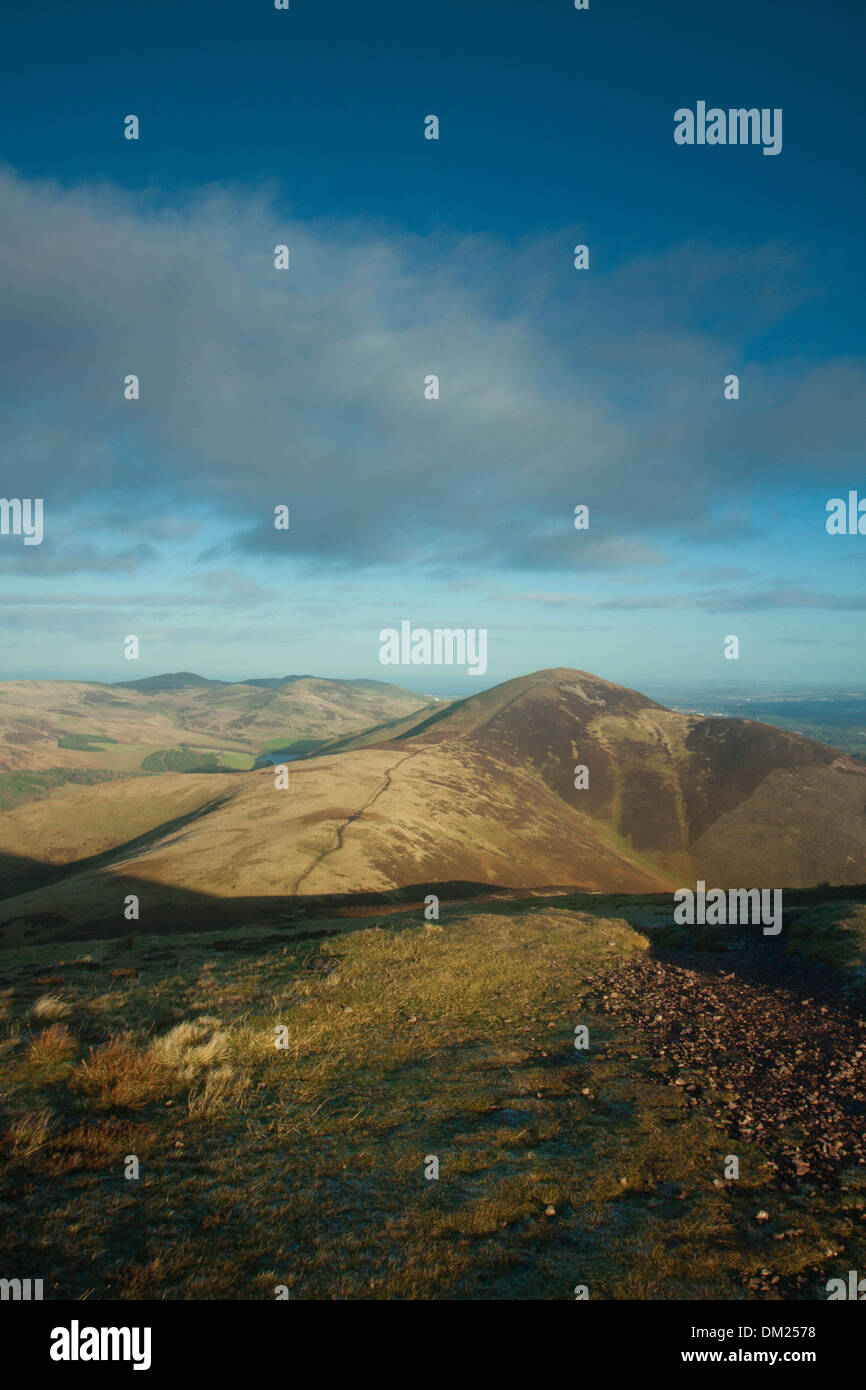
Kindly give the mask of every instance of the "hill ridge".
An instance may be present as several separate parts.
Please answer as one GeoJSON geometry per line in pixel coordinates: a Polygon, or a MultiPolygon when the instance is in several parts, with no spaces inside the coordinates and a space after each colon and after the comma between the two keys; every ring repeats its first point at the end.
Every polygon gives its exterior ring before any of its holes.
{"type": "MultiPolygon", "coordinates": [[[[290,902],[300,887],[306,897],[401,891],[410,884],[460,881],[523,890],[554,882],[598,892],[660,892],[703,879],[717,887],[806,887],[866,880],[866,765],[812,740],[759,722],[681,713],[591,673],[560,667],[543,669],[440,707],[423,706],[317,747],[307,738],[281,790],[272,768],[229,774],[171,773],[71,790],[8,813],[0,830],[0,850],[64,867],[64,883],[0,902],[0,922],[114,920],[122,891],[135,892],[155,920],[182,909],[225,912],[236,899],[248,918],[290,902]],[[185,814],[226,788],[233,795],[176,834],[157,834],[142,848],[142,835],[170,821],[182,795],[185,814]],[[135,840],[138,850],[92,868],[94,857],[135,840]],[[86,851],[74,849],[86,830],[86,851]]],[[[221,689],[190,695],[197,709],[237,698],[221,689]]],[[[252,703],[269,710],[276,693],[262,690],[252,703]]]]}

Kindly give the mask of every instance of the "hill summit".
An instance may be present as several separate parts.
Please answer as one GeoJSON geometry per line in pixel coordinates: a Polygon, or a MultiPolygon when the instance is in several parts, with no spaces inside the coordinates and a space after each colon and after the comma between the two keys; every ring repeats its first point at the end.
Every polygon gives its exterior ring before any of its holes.
{"type": "Polygon", "coordinates": [[[169,673],[133,680],[115,682],[111,683],[118,688],[136,690],[148,693],[172,692],[197,688],[207,688],[223,686],[228,682],[213,679],[209,679],[192,672],[169,673]]]}
{"type": "Polygon", "coordinates": [[[866,764],[798,735],[752,721],[677,713],[638,693],[582,671],[554,667],[503,684],[465,699],[388,718],[362,734],[343,735],[292,764],[288,780],[279,785],[273,767],[231,774],[172,774],[75,789],[5,816],[3,849],[49,864],[55,883],[1,904],[0,921],[34,924],[49,914],[69,923],[115,916],[124,893],[135,892],[155,920],[204,918],[233,904],[243,921],[311,897],[380,893],[455,882],[520,889],[556,885],[606,892],[663,892],[702,879],[719,888],[790,888],[866,881],[866,764]]]}

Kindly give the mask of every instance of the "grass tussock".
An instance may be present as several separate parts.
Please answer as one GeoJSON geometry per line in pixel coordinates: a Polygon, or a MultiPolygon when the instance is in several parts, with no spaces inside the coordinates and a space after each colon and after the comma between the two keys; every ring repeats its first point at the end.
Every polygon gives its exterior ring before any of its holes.
{"type": "Polygon", "coordinates": [[[199,1117],[237,1111],[243,1106],[246,1094],[251,1084],[250,1078],[229,1065],[217,1066],[198,1079],[190,1090],[188,1098],[188,1111],[191,1117],[199,1117]]]}
{"type": "Polygon", "coordinates": [[[119,1036],[100,1046],[91,1047],[88,1058],[77,1065],[70,1079],[70,1090],[85,1095],[96,1109],[104,1110],[116,1107],[139,1109],[165,1096],[170,1090],[168,1069],[157,1059],[137,1047],[129,1037],[119,1036]]]}
{"type": "Polygon", "coordinates": [[[59,1021],[69,1016],[72,1012],[72,1004],[55,994],[43,994],[36,1000],[31,1010],[32,1017],[36,1020],[42,1022],[50,1022],[59,1021]]]}
{"type": "Polygon", "coordinates": [[[117,1107],[139,1109],[161,1099],[171,1098],[186,1085],[200,1081],[207,1083],[199,1088],[196,1101],[199,1108],[215,1108],[221,1099],[238,1092],[227,1084],[231,1069],[228,1065],[230,1046],[228,1034],[217,1026],[218,1020],[209,1017],[181,1022],[145,1047],[140,1047],[130,1035],[114,1036],[106,1043],[90,1049],[89,1056],[76,1067],[70,1082],[71,1090],[87,1095],[96,1107],[103,1110],[117,1107]],[[210,1074],[219,1069],[219,1079],[212,1079],[210,1074]]]}
{"type": "Polygon", "coordinates": [[[3,1136],[3,1145],[12,1160],[19,1161],[31,1157],[39,1152],[47,1144],[53,1121],[52,1113],[47,1108],[22,1114],[10,1124],[3,1136]]]}
{"type": "Polygon", "coordinates": [[[66,1061],[78,1052],[78,1042],[63,1023],[54,1023],[30,1040],[27,1047],[27,1058],[30,1063],[37,1066],[44,1066],[66,1061]]]}
{"type": "Polygon", "coordinates": [[[162,1037],[154,1041],[149,1048],[149,1055],[156,1064],[174,1073],[187,1082],[194,1080],[210,1069],[225,1063],[229,1055],[230,1047],[228,1034],[217,1027],[219,1021],[208,1016],[179,1023],[162,1037]]]}

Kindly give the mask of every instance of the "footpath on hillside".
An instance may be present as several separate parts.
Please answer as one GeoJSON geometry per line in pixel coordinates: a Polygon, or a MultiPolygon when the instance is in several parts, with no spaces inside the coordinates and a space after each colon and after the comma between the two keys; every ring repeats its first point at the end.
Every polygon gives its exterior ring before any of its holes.
{"type": "MultiPolygon", "coordinates": [[[[860,1222],[866,1217],[866,1000],[853,998],[836,973],[813,962],[766,947],[763,941],[738,937],[720,954],[664,949],[623,957],[599,977],[585,1003],[645,1038],[647,1054],[669,1064],[654,1073],[659,1085],[683,1088],[689,1107],[709,1112],[727,1128],[735,1155],[738,1138],[757,1146],[767,1156],[776,1191],[820,1204],[849,1193],[860,1222]]],[[[734,1187],[734,1180],[718,1177],[715,1186],[734,1187]]],[[[796,1228],[775,1239],[797,1236],[796,1228]]]]}

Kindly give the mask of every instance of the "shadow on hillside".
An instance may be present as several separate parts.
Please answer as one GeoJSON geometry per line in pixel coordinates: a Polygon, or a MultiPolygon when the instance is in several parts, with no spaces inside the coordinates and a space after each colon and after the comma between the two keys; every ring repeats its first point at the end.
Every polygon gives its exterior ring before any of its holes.
{"type": "Polygon", "coordinates": [[[423,915],[426,897],[433,893],[443,904],[477,900],[486,895],[510,892],[494,884],[459,881],[411,884],[388,892],[358,892],[322,895],[270,895],[223,897],[165,885],[125,873],[93,879],[97,871],[141,848],[145,849],[153,834],[179,829],[210,808],[203,808],[115,850],[61,867],[7,853],[0,854],[0,947],[44,942],[230,929],[258,925],[297,930],[319,919],[366,919],[397,911],[417,910],[423,915]],[[58,908],[59,892],[45,909],[25,896],[46,887],[61,887],[68,882],[68,904],[58,908]],[[133,895],[139,901],[139,919],[130,921],[124,914],[126,900],[133,895]],[[108,893],[117,904],[116,913],[105,910],[108,893]],[[88,896],[93,894],[94,904],[88,907],[88,896]]]}
{"type": "Polygon", "coordinates": [[[59,865],[0,851],[0,903],[17,896],[54,884],[72,876],[97,870],[143,851],[165,835],[175,833],[216,809],[232,796],[230,792],[213,798],[190,812],[168,820],[125,842],[99,854],[83,858],[64,865],[59,865]]]}
{"type": "MultiPolygon", "coordinates": [[[[749,933],[691,929],[687,942],[671,940],[673,897],[669,894],[605,894],[552,884],[532,889],[469,881],[419,882],[384,892],[352,892],[336,894],[223,897],[160,884],[128,873],[95,877],[98,871],[147,848],[154,839],[179,830],[214,808],[216,800],[107,852],[60,867],[23,856],[0,853],[0,946],[188,932],[229,930],[252,926],[275,927],[292,935],[329,935],[343,918],[347,929],[368,924],[371,918],[412,913],[423,919],[426,898],[435,894],[443,908],[442,925],[447,925],[448,911],[462,904],[484,908],[487,913],[513,915],[531,909],[567,909],[603,919],[618,918],[650,938],[652,952],[676,960],[685,946],[719,962],[719,969],[730,963],[729,949],[739,949],[749,933]],[[42,908],[22,895],[68,882],[68,901],[42,908]],[[131,895],[139,900],[138,920],[125,917],[125,902],[131,895]]],[[[866,884],[784,891],[785,926],[802,918],[811,905],[822,904],[822,921],[829,926],[844,915],[843,902],[866,901],[866,884]],[[835,915],[830,904],[840,904],[835,915]]],[[[751,935],[771,950],[787,937],[764,937],[758,926],[751,935]]]]}

